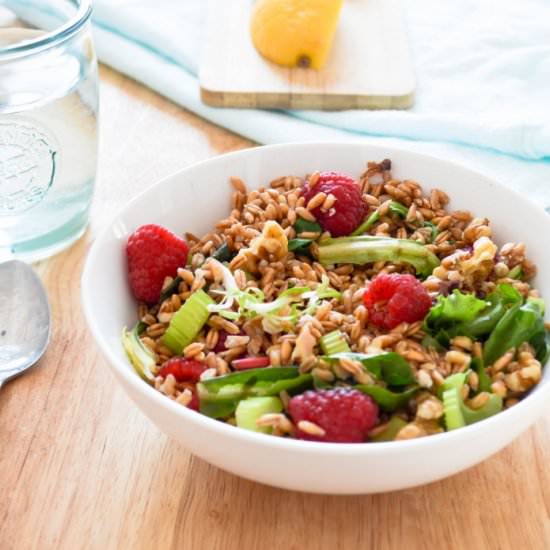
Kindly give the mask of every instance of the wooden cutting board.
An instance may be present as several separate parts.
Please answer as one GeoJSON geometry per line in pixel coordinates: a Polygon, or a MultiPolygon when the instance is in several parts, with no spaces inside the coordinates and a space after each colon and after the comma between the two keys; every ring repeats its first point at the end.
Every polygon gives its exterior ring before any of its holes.
{"type": "Polygon", "coordinates": [[[205,41],[199,76],[202,100],[207,104],[218,107],[321,109],[333,110],[348,109],[371,109],[408,108],[413,104],[415,79],[400,0],[345,0],[333,45],[326,66],[321,70],[282,67],[268,61],[258,54],[251,41],[249,29],[251,10],[254,0],[209,0],[207,35],[205,41]]]}

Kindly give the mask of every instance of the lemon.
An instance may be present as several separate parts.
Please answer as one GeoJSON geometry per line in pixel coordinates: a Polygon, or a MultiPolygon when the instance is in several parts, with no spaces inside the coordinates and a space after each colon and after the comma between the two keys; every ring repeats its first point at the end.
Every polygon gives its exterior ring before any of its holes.
{"type": "Polygon", "coordinates": [[[332,44],[343,0],[257,0],[253,9],[251,21],[251,34],[253,43],[257,50],[266,58],[280,65],[309,67],[320,69],[325,63],[332,44]]]}

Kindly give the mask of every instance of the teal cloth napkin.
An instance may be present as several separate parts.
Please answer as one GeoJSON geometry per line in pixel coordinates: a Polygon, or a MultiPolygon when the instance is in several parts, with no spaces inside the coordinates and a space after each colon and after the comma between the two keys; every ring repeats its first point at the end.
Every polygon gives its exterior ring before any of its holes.
{"type": "MultiPolygon", "coordinates": [[[[207,0],[95,0],[93,22],[98,55],[103,62],[141,82],[186,108],[211,121],[260,143],[311,140],[340,139],[372,141],[436,155],[465,164],[523,192],[543,206],[550,207],[550,2],[546,0],[419,0],[403,2],[417,77],[416,105],[408,111],[348,111],[336,112],[215,109],[200,103],[197,74],[206,16],[207,0]]],[[[26,0],[30,4],[41,4],[36,0],[26,0]]]]}
{"type": "Polygon", "coordinates": [[[437,0],[417,0],[405,3],[407,23],[417,74],[417,104],[409,111],[350,111],[336,112],[239,110],[210,108],[200,102],[197,74],[206,15],[206,2],[189,0],[96,0],[94,18],[96,45],[101,60],[203,117],[260,143],[326,139],[359,139],[379,142],[433,154],[465,164],[526,193],[540,204],[550,207],[550,2],[543,0],[467,0],[444,2],[437,0]]]}

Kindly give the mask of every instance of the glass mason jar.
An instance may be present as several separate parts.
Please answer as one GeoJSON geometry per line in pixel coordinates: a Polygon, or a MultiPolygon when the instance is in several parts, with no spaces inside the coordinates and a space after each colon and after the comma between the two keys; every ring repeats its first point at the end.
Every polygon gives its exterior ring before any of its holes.
{"type": "Polygon", "coordinates": [[[90,27],[91,6],[89,0],[3,0],[0,4],[0,262],[12,258],[34,261],[58,252],[79,238],[87,226],[96,173],[98,90],[97,62],[93,46],[90,27]]]}

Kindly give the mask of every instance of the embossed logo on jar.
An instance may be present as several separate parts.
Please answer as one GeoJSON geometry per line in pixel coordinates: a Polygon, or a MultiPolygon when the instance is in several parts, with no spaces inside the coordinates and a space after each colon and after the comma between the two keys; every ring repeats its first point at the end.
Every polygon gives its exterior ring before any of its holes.
{"type": "Polygon", "coordinates": [[[47,131],[25,121],[13,120],[7,123],[0,122],[0,215],[8,215],[22,212],[33,207],[42,201],[52,185],[55,173],[57,152],[54,145],[55,141],[53,137],[48,135],[47,131]]]}

